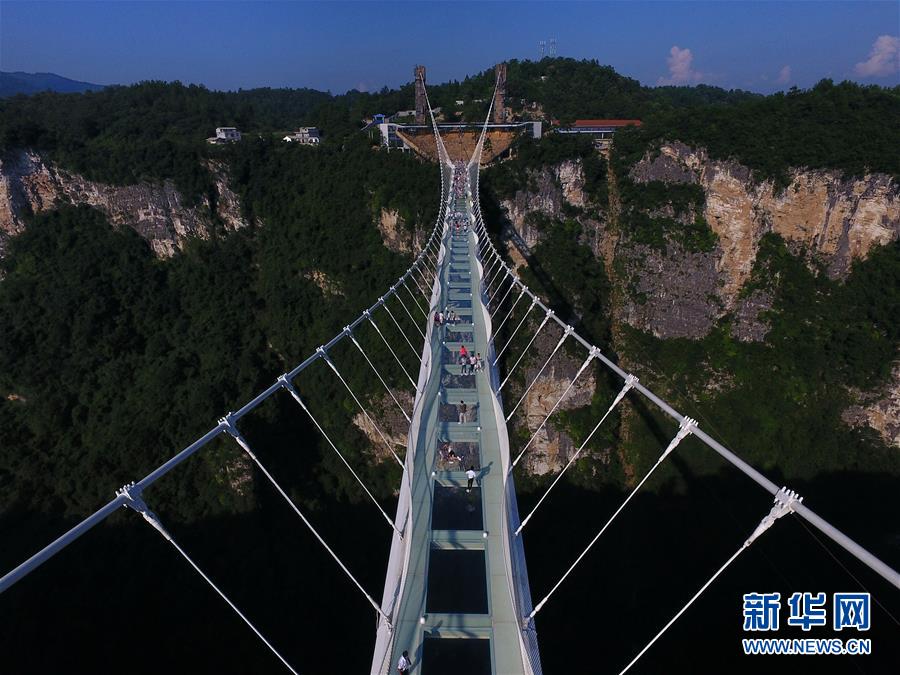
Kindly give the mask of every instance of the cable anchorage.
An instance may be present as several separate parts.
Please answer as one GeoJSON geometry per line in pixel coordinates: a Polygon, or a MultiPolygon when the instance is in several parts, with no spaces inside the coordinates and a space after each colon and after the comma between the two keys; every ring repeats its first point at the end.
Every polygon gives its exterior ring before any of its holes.
{"type": "Polygon", "coordinates": [[[768,515],[765,516],[750,536],[745,542],[744,546],[746,547],[753,543],[756,539],[766,531],[780,518],[789,513],[794,513],[797,505],[802,503],[803,497],[798,495],[798,493],[783,486],[775,496],[773,505],[768,515]]]}

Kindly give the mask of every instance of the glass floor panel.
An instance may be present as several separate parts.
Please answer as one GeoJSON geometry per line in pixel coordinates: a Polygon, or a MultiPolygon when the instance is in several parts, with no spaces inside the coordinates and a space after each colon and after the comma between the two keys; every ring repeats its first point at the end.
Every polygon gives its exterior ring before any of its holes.
{"type": "Polygon", "coordinates": [[[472,492],[467,492],[465,486],[450,486],[434,484],[434,500],[432,512],[432,530],[483,530],[483,519],[481,493],[479,487],[473,487],[472,492]]]}
{"type": "Polygon", "coordinates": [[[486,639],[458,638],[435,638],[429,637],[424,641],[421,673],[428,675],[492,675],[490,640],[486,639]]]}
{"type": "Polygon", "coordinates": [[[488,614],[488,600],[486,580],[485,550],[455,550],[431,549],[428,572],[426,611],[435,613],[488,614]]]}

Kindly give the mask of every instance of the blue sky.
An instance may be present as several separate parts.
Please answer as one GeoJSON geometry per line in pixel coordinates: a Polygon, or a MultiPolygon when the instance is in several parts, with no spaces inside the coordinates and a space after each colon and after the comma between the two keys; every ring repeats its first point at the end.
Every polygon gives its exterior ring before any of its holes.
{"type": "Polygon", "coordinates": [[[572,3],[514,2],[473,3],[375,2],[349,3],[249,2],[1,2],[0,7],[0,70],[53,72],[76,79],[106,84],[158,79],[200,83],[219,90],[265,86],[305,86],[336,92],[394,86],[412,80],[412,66],[419,62],[426,64],[430,83],[461,78],[507,58],[537,58],[539,41],[556,38],[559,56],[594,58],[645,84],[700,82],[767,92],[793,85],[807,87],[824,77],[890,85],[899,84],[897,66],[900,49],[900,2],[594,2],[572,3]]]}

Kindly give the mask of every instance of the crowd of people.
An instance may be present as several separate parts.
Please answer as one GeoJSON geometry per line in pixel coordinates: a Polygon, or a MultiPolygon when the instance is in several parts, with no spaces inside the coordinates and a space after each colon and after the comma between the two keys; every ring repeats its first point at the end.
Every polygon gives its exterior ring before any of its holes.
{"type": "MultiPolygon", "coordinates": [[[[466,191],[467,175],[465,169],[465,164],[458,161],[455,165],[451,183],[451,187],[454,201],[465,199],[466,195],[466,191]]],[[[449,216],[449,223],[455,234],[467,234],[469,229],[470,222],[469,217],[465,211],[453,210],[449,216]]]]}

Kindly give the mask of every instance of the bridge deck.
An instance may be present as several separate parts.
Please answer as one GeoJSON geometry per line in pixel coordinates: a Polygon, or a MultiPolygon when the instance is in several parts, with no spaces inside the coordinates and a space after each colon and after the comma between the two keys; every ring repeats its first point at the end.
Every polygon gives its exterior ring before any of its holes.
{"type": "MultiPolygon", "coordinates": [[[[470,233],[456,235],[451,232],[445,238],[446,251],[441,274],[441,308],[453,308],[460,318],[459,323],[434,328],[431,335],[432,363],[415,456],[412,489],[412,526],[409,558],[402,598],[395,614],[392,671],[403,651],[408,650],[413,664],[412,673],[434,675],[446,672],[492,675],[520,675],[530,671],[523,662],[519,618],[510,584],[508,546],[501,538],[510,536],[503,517],[505,487],[499,433],[493,409],[489,371],[462,376],[457,361],[460,346],[480,354],[488,365],[487,330],[481,309],[480,277],[476,264],[476,238],[470,233]],[[466,469],[474,467],[478,476],[471,491],[467,491],[466,469]],[[468,419],[459,421],[459,402],[466,402],[468,419]],[[447,458],[450,447],[460,459],[447,458]]],[[[466,205],[456,204],[461,212],[466,205]]]]}

